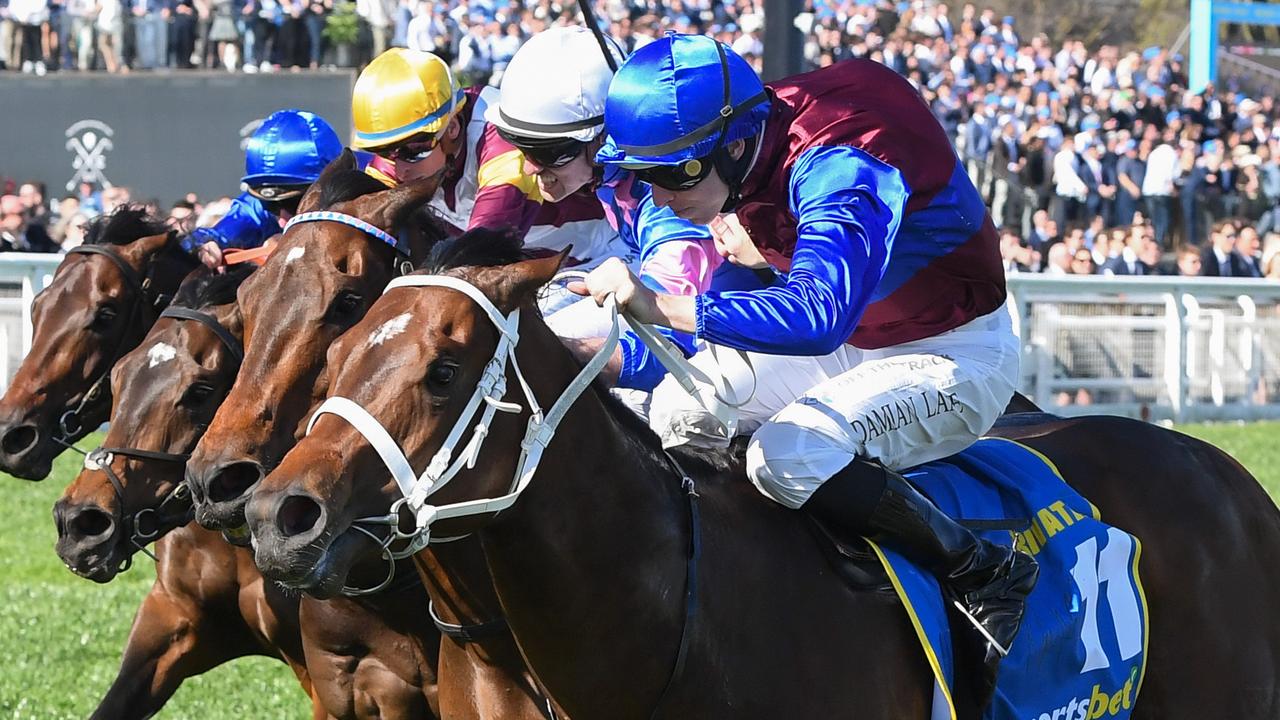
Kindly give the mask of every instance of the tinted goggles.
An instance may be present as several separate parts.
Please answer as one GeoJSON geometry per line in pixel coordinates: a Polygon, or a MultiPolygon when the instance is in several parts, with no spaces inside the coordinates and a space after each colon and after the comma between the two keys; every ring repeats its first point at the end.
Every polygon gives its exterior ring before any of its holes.
{"type": "Polygon", "coordinates": [[[439,145],[439,138],[435,136],[418,135],[404,142],[389,148],[381,148],[371,151],[375,154],[395,162],[401,162],[409,164],[415,164],[424,160],[431,155],[439,145]]]}
{"type": "Polygon", "coordinates": [[[499,135],[524,155],[532,163],[542,168],[549,169],[560,168],[570,163],[583,152],[586,143],[570,138],[535,138],[519,136],[499,129],[499,135]]]}
{"type": "Polygon", "coordinates": [[[248,193],[258,199],[268,212],[279,215],[281,210],[287,210],[292,213],[296,213],[297,208],[308,185],[285,185],[283,186],[273,186],[251,187],[246,188],[248,193]]]}
{"type": "Polygon", "coordinates": [[[630,168],[639,179],[657,187],[676,192],[689,190],[696,186],[709,175],[714,166],[709,157],[687,160],[675,165],[655,165],[636,168],[630,168]]]}

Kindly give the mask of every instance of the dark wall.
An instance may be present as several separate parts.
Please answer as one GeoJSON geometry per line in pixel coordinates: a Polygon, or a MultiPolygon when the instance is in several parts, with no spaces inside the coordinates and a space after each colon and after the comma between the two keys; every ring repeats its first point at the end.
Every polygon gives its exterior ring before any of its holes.
{"type": "Polygon", "coordinates": [[[262,119],[275,110],[292,107],[313,111],[326,118],[346,141],[351,133],[350,99],[354,76],[350,72],[246,75],[209,72],[176,72],[122,76],[99,74],[58,75],[41,78],[11,74],[0,75],[0,177],[47,182],[51,198],[61,197],[75,177],[95,174],[112,184],[131,188],[134,199],[158,198],[166,204],[191,191],[207,198],[236,194],[244,166],[242,143],[262,119]]]}

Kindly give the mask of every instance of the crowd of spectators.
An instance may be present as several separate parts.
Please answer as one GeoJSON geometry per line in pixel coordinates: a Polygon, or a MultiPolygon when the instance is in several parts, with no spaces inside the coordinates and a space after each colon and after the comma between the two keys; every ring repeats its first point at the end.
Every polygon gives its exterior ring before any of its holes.
{"type": "MultiPolygon", "coordinates": [[[[853,57],[869,58],[895,68],[918,88],[954,141],[964,167],[993,210],[1006,266],[1011,272],[1280,276],[1280,110],[1271,96],[1252,97],[1211,87],[1197,94],[1188,90],[1184,58],[1160,48],[1089,47],[1077,39],[1054,42],[1045,35],[1021,36],[1016,19],[967,3],[956,10],[937,0],[814,0],[793,22],[806,35],[805,61],[816,68],[853,57]]],[[[499,83],[503,68],[526,38],[552,24],[581,22],[576,3],[562,0],[359,0],[353,5],[333,0],[0,0],[0,62],[13,69],[39,73],[50,67],[115,69],[205,66],[257,71],[320,65],[326,58],[324,28],[334,10],[349,6],[359,26],[358,63],[394,45],[439,53],[470,83],[499,83]]],[[[763,60],[763,0],[593,0],[597,19],[628,53],[668,31],[711,33],[759,68],[763,60]]],[[[3,213],[6,233],[21,215],[10,199],[3,213]]]]}
{"type": "Polygon", "coordinates": [[[19,184],[12,181],[0,181],[0,252],[61,253],[83,243],[87,226],[92,220],[123,205],[140,203],[154,216],[164,218],[169,226],[182,233],[188,233],[197,227],[213,226],[231,207],[231,198],[224,197],[203,204],[194,194],[190,194],[163,209],[157,200],[136,200],[128,187],[116,186],[100,190],[87,183],[82,183],[78,191],[55,199],[49,198],[44,183],[32,181],[19,184]]]}

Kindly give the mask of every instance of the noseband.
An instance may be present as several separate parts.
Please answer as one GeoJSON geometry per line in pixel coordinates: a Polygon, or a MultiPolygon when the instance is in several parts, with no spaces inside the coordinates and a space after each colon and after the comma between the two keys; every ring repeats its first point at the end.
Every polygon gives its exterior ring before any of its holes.
{"type": "MultiPolygon", "coordinates": [[[[185,480],[181,481],[153,508],[145,508],[130,516],[124,514],[125,500],[123,482],[111,466],[116,456],[135,459],[172,463],[185,467],[191,453],[172,453],[125,447],[108,447],[102,446],[86,454],[84,464],[85,469],[102,471],[111,482],[122,517],[123,529],[133,547],[157,561],[156,556],[146,547],[165,533],[190,522],[193,516],[193,503],[185,480]]],[[[243,359],[243,344],[211,315],[185,307],[167,307],[159,317],[196,322],[213,332],[239,365],[243,359]]],[[[124,572],[132,565],[132,553],[122,560],[117,572],[124,572]]]]}
{"type": "Polygon", "coordinates": [[[100,373],[76,405],[62,414],[58,421],[58,435],[51,437],[54,441],[68,448],[84,430],[81,418],[88,407],[103,398],[103,391],[114,365],[127,350],[126,345],[130,326],[149,308],[153,311],[163,310],[172,298],[171,294],[153,293],[154,277],[158,257],[172,247],[174,237],[171,232],[160,250],[153,254],[147,262],[145,272],[141,275],[116,251],[105,245],[79,245],[67,251],[68,256],[76,254],[105,257],[117,268],[131,294],[132,300],[124,326],[124,331],[100,373]]]}

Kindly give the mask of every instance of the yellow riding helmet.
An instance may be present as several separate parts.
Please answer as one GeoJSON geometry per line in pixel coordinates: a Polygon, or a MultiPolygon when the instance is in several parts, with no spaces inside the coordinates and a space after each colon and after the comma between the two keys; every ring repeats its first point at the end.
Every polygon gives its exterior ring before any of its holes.
{"type": "Polygon", "coordinates": [[[451,118],[464,104],[465,95],[443,60],[430,53],[401,48],[393,48],[378,56],[360,73],[354,88],[352,106],[355,134],[354,147],[363,149],[390,145],[420,133],[434,134],[446,126],[451,118]]]}

